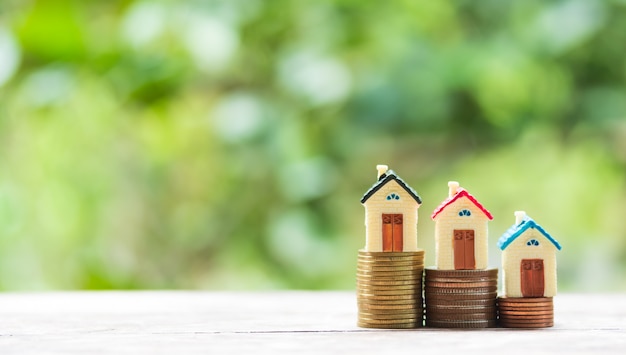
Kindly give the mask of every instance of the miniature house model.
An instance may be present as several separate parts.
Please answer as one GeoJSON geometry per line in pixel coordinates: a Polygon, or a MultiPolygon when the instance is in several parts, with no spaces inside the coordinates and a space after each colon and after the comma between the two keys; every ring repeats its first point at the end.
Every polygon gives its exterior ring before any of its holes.
{"type": "Polygon", "coordinates": [[[376,252],[392,252],[417,251],[417,233],[418,209],[422,201],[415,191],[385,165],[377,165],[378,175],[377,182],[366,192],[361,201],[365,208],[366,242],[365,251],[376,252]]]}
{"type": "Polygon", "coordinates": [[[502,261],[504,288],[505,297],[553,297],[556,293],[557,278],[556,273],[556,251],[561,249],[561,245],[539,225],[522,211],[515,212],[516,220],[515,224],[506,231],[499,239],[498,245],[502,252],[502,261]]]}
{"type": "Polygon", "coordinates": [[[435,222],[435,253],[437,269],[444,270],[486,269],[488,262],[488,221],[493,219],[491,213],[487,210],[470,194],[464,189],[460,187],[458,182],[452,181],[448,183],[449,189],[449,196],[436,208],[431,217],[435,222]]]}

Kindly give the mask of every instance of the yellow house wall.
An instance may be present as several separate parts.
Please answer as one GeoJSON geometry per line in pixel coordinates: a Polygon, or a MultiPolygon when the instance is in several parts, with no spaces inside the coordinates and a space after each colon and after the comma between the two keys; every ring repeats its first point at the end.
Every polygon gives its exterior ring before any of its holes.
{"type": "Polygon", "coordinates": [[[417,240],[418,204],[395,180],[390,181],[365,202],[365,216],[366,236],[365,251],[379,252],[382,251],[382,214],[403,214],[403,251],[418,251],[417,240]],[[395,193],[400,196],[400,200],[393,200],[389,201],[385,199],[390,193],[395,193]]]}
{"type": "Polygon", "coordinates": [[[502,263],[504,288],[503,292],[506,297],[522,297],[521,288],[521,259],[543,259],[544,269],[544,297],[552,297],[556,295],[557,286],[556,263],[556,247],[538,231],[535,229],[531,228],[527,230],[515,240],[502,252],[502,263]],[[535,239],[539,242],[539,246],[527,246],[526,243],[531,239],[535,239]]]}
{"type": "Polygon", "coordinates": [[[435,261],[437,269],[444,270],[454,270],[453,230],[458,229],[473,229],[475,237],[475,255],[476,269],[486,269],[488,265],[488,219],[483,212],[478,209],[468,198],[462,197],[439,213],[435,219],[435,261]],[[463,209],[467,209],[471,212],[471,216],[459,216],[458,213],[463,209]]]}

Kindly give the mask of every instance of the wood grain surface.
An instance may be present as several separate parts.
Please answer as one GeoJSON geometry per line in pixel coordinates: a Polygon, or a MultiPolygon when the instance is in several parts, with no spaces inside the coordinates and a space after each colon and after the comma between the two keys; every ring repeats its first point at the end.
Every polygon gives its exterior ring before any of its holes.
{"type": "Polygon", "coordinates": [[[152,291],[129,292],[0,293],[0,354],[229,354],[277,354],[426,354],[430,353],[447,354],[461,351],[465,354],[501,353],[506,355],[522,353],[579,354],[626,353],[626,294],[561,294],[555,297],[555,328],[535,330],[488,329],[482,330],[454,330],[426,328],[414,330],[384,330],[356,328],[356,297],[354,292],[318,292],[302,291],[254,292],[152,291]]]}

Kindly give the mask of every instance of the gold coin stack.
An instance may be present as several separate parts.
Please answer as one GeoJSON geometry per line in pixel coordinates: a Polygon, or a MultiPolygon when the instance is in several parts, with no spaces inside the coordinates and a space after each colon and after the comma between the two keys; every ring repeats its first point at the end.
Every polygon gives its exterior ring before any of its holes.
{"type": "Polygon", "coordinates": [[[426,326],[446,328],[484,328],[496,326],[497,321],[496,302],[498,269],[476,270],[440,270],[427,268],[425,274],[425,299],[426,307],[425,312],[426,326]]]}
{"type": "Polygon", "coordinates": [[[422,291],[424,262],[424,251],[406,252],[368,252],[360,249],[358,256],[357,272],[358,327],[395,329],[404,328],[415,328],[423,326],[423,304],[422,291]]]}
{"type": "Polygon", "coordinates": [[[554,323],[553,301],[553,297],[521,298],[498,297],[498,306],[499,322],[500,326],[510,328],[541,328],[552,327],[554,323]]]}

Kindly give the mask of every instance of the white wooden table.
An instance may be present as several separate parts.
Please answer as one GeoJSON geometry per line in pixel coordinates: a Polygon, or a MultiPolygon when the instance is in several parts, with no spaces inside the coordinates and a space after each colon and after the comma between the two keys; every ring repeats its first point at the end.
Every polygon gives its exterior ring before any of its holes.
{"type": "Polygon", "coordinates": [[[421,354],[428,353],[451,354],[454,350],[467,354],[505,353],[595,354],[604,353],[626,354],[626,295],[560,294],[555,299],[555,328],[536,330],[485,329],[481,330],[453,330],[426,328],[414,330],[377,330],[356,328],[356,301],[354,292],[324,292],[292,291],[239,293],[233,292],[148,291],[138,292],[0,293],[0,354],[164,354],[282,353],[289,354],[421,354]]]}

